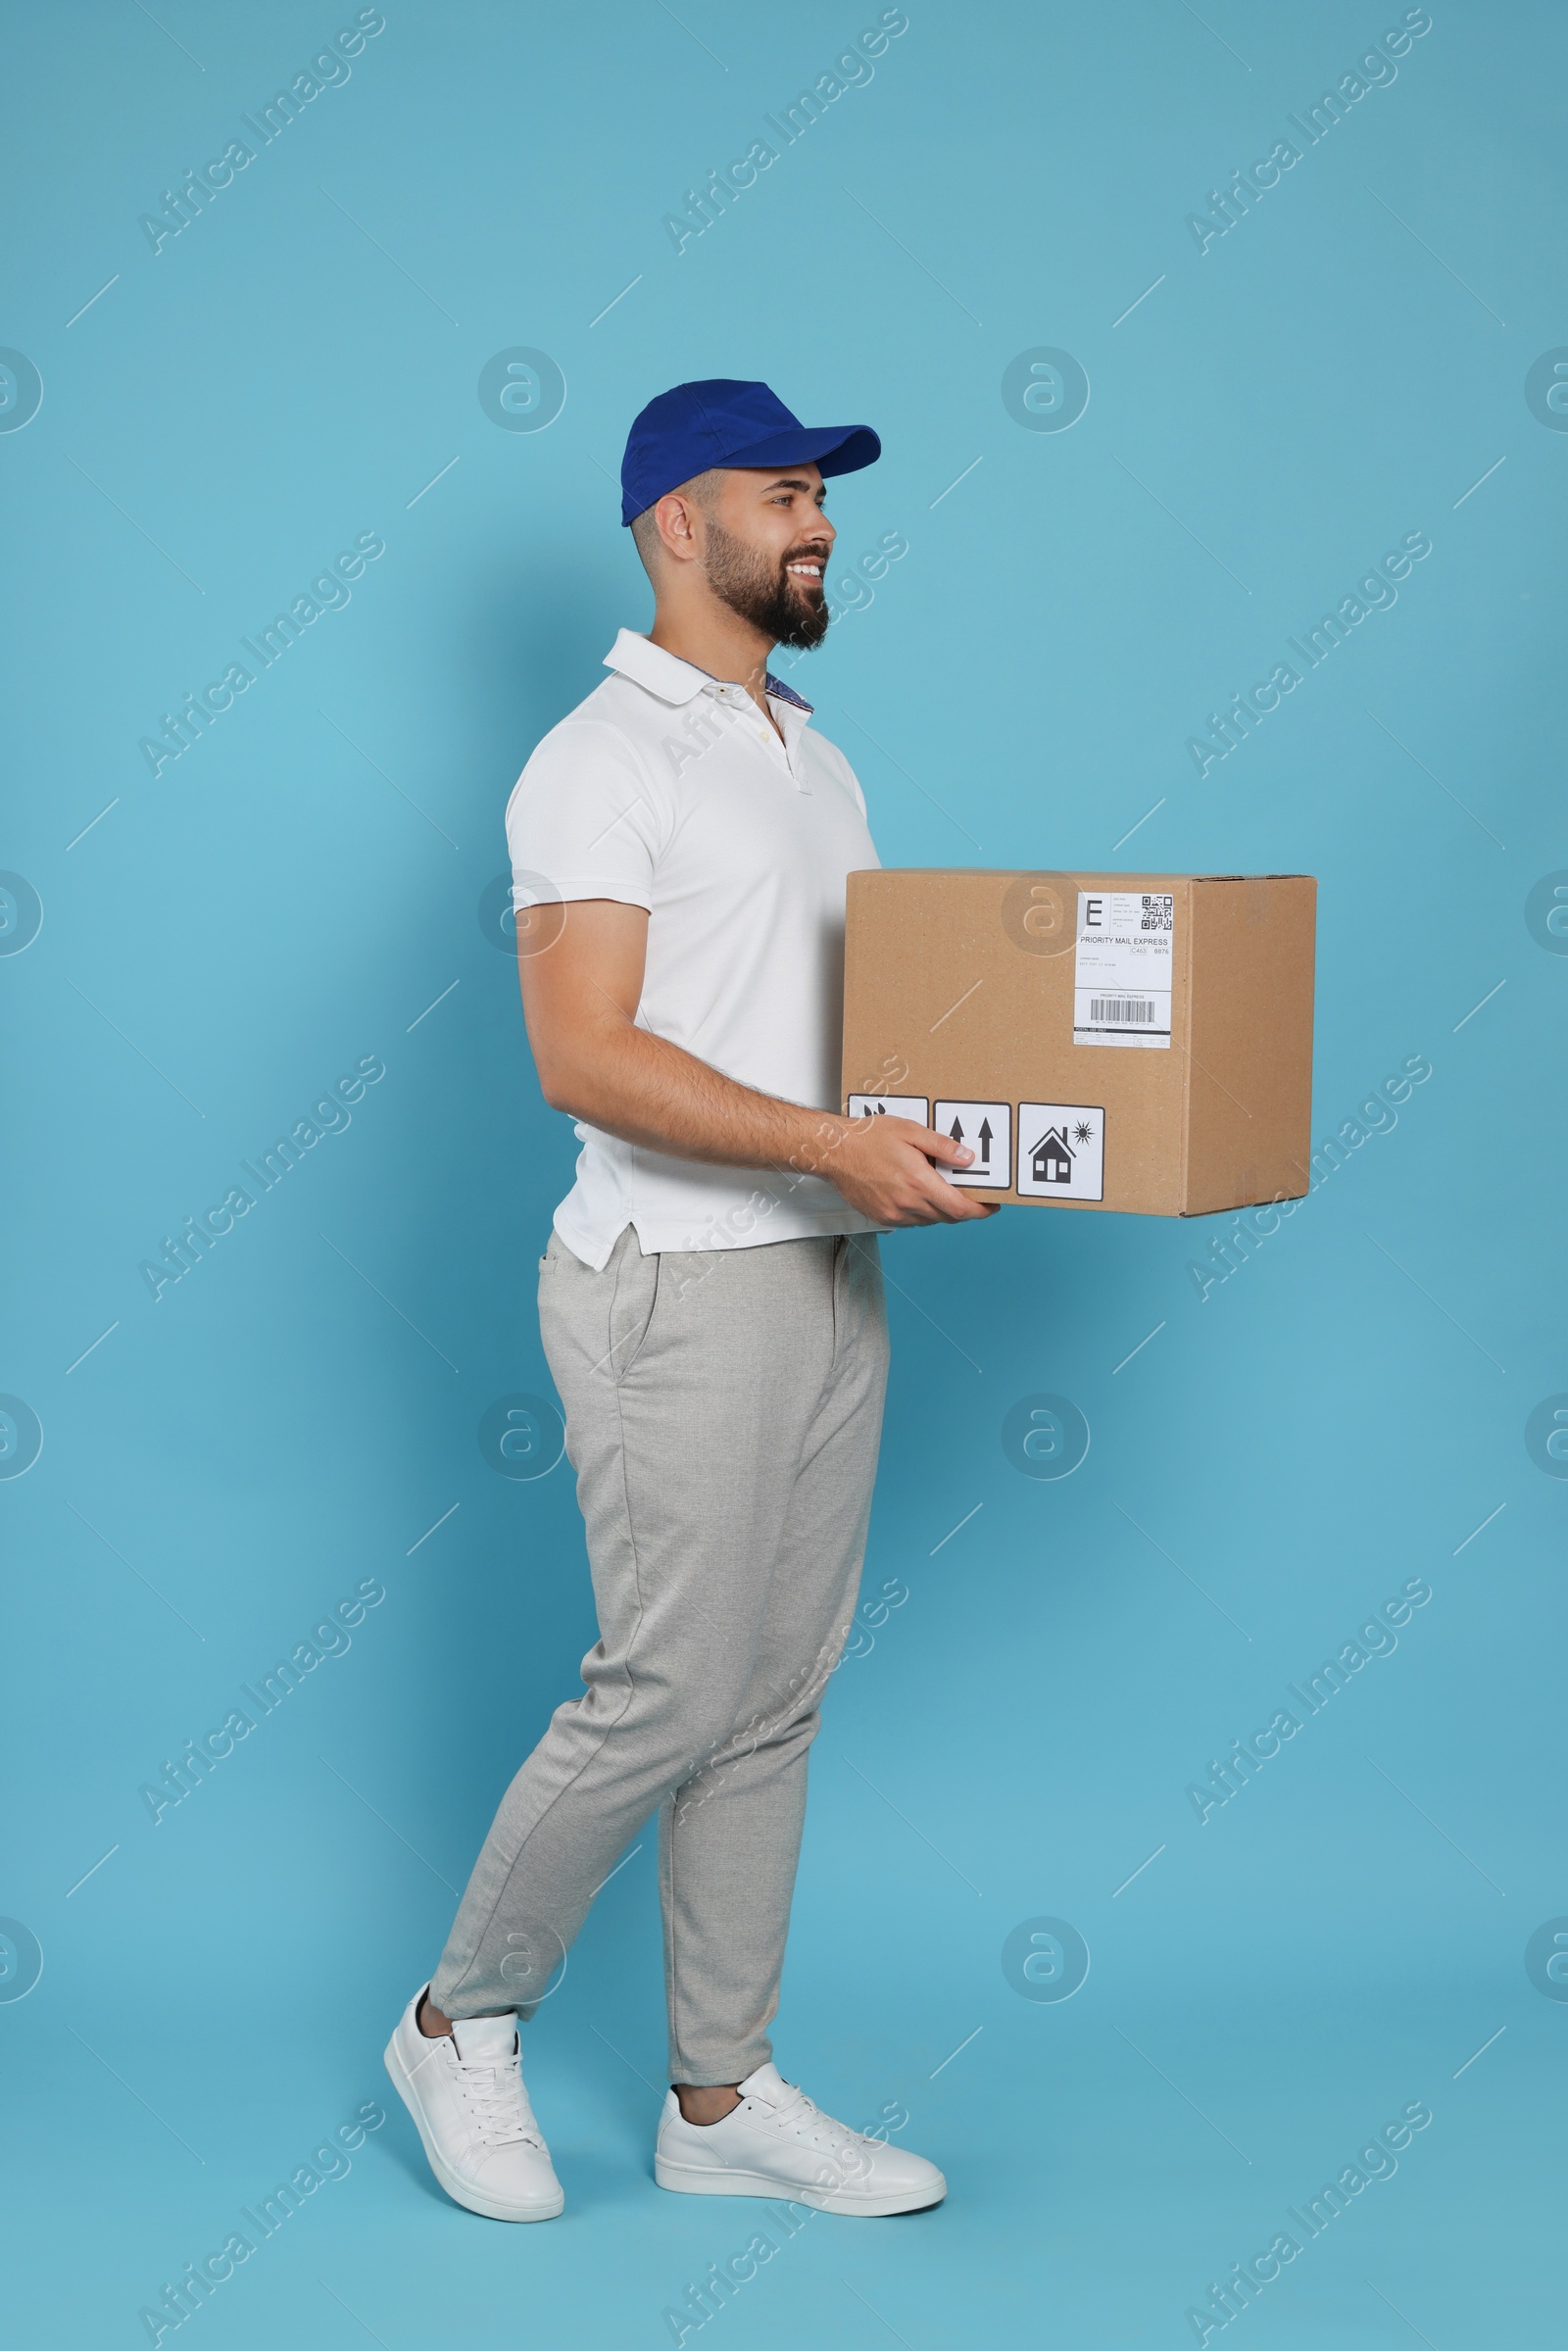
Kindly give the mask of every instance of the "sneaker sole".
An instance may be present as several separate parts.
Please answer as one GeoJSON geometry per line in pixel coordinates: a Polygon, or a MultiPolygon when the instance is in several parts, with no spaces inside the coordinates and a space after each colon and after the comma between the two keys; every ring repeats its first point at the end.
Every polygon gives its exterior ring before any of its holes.
{"type": "Polygon", "coordinates": [[[676,2164],[655,2152],[655,2180],[661,2187],[671,2191],[700,2194],[761,2197],[794,2202],[819,2211],[855,2217],[887,2217],[933,2208],[946,2198],[946,2181],[935,2195],[921,2189],[876,2197],[860,2196],[796,2184],[760,2174],[735,2170],[718,2171],[676,2164]]]}
{"type": "Polygon", "coordinates": [[[502,2222],[524,2223],[549,2220],[560,2215],[564,2205],[564,2191],[560,2190],[552,2201],[520,2207],[491,2198],[461,2180],[431,2140],[416,2093],[398,2053],[394,2039],[383,2052],[386,2071],[413,2120],[432,2173],[445,2193],[455,2202],[477,2215],[502,2222]]]}

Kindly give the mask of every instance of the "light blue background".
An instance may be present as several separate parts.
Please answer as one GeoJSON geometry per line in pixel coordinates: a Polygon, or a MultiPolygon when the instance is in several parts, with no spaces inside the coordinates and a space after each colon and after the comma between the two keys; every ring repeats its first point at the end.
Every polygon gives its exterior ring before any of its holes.
{"type": "MultiPolygon", "coordinates": [[[[910,551],[795,678],[862,775],[885,863],[1314,872],[1322,883],[1314,1136],[1331,1135],[1407,1055],[1433,1075],[1238,1274],[1200,1299],[1186,1267],[1225,1225],[1026,1212],[887,1245],[897,1357],[865,1587],[907,1592],[830,1688],[776,2044],[784,2071],[856,2124],[895,2099],[953,2183],[943,2211],[878,2228],[818,2217],[704,2332],[729,2346],[1194,2341],[1185,2313],[1411,2099],[1434,2122],[1241,2322],[1254,2349],[1551,2342],[1568,2009],[1526,1979],[1526,1937],[1565,1910],[1560,1740],[1563,1491],[1526,1453],[1526,1415],[1564,1387],[1560,1039],[1568,963],[1530,935],[1523,902],[1562,846],[1563,439],[1525,405],[1530,364],[1564,341],[1561,12],[1441,1],[1399,69],[1204,254],[1184,220],[1347,70],[1400,8],[917,6],[875,69],[678,257],[662,221],[879,12],[622,3],[581,12],[387,0],[385,31],[191,225],[155,255],[137,223],[356,12],[92,4],[9,13],[7,343],[42,372],[42,409],[0,446],[11,514],[9,809],[0,854],[42,897],[40,935],[1,966],[12,1165],[2,1387],[42,1420],[41,1458],[0,1493],[8,1545],[7,1852],[0,1903],[42,1942],[42,1979],[0,2012],[13,2163],[5,2332],[21,2344],[144,2341],[136,2314],[368,2097],[392,2019],[431,1962],[495,1799],[592,1639],[580,1530],[566,1474],[503,1480],[475,1440],[496,1397],[549,1389],[533,1316],[535,1262],[574,1147],[533,1081],[510,959],[479,929],[514,773],[648,603],[613,489],[630,415],[683,376],[764,375],[809,420],[875,422],[886,457],[831,493],[846,563],[894,530],[910,551]],[[1412,530],[1434,552],[1246,745],[1200,782],[1184,741],[1412,530]],[[155,1305],[137,1266],[363,1054],[386,1066],[353,1116],[155,1305]],[[362,531],[387,553],[196,746],[153,780],[137,742],[362,531]],[[1200,1825],[1183,1791],[1412,1575],[1432,1601],[1235,1801],[1200,1825]],[[279,1711],[155,1829],[136,1791],[364,1578],[387,1597],[279,1711]],[[1007,1409],[1035,1390],[1070,1396],[1093,1443],[1066,1482],[1020,1477],[1000,1444],[1007,1409]],[[1072,352],[1093,389],[1071,431],[1021,430],[999,392],[1008,362],[1039,344],[1072,352]],[[514,344],[549,352],[568,392],[548,431],[500,431],[475,393],[484,363],[514,344]],[[1068,2002],[1019,1998],[1000,1961],[1009,1932],[1041,1914],[1072,1922],[1094,1962],[1068,2002]]],[[[685,2285],[746,2243],[752,2208],[663,2197],[648,2176],[662,2034],[650,1838],[611,1885],[528,2041],[529,2074],[569,2199],[553,2229],[486,2227],[438,2196],[402,2111],[202,2311],[207,2345],[661,2344],[685,2285]]]]}

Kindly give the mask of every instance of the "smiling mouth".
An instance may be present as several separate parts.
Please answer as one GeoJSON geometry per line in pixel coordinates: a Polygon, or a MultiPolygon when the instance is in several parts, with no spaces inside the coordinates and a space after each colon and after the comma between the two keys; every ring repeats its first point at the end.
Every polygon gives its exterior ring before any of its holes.
{"type": "Polygon", "coordinates": [[[825,567],[825,558],[813,556],[794,559],[785,564],[786,572],[793,577],[808,581],[815,586],[820,587],[825,567]]]}

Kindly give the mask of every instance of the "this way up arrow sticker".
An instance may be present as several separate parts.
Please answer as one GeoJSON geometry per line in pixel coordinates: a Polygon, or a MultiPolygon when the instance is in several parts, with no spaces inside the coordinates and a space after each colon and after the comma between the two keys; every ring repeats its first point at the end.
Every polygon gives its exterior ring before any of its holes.
{"type": "Polygon", "coordinates": [[[970,1134],[976,1138],[977,1158],[966,1168],[942,1170],[948,1181],[960,1185],[977,1185],[992,1189],[1008,1189],[1011,1177],[1011,1105],[1004,1102],[938,1101],[933,1106],[933,1126],[961,1146],[970,1134]]]}

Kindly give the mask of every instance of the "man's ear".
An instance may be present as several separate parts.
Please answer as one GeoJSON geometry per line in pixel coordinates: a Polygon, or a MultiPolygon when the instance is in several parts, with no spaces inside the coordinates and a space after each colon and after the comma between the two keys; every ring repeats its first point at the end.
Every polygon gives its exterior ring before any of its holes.
{"type": "Polygon", "coordinates": [[[654,514],[662,550],[674,561],[684,563],[695,561],[700,553],[699,509],[696,501],[682,490],[668,493],[656,503],[654,514]]]}

